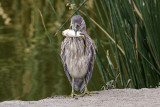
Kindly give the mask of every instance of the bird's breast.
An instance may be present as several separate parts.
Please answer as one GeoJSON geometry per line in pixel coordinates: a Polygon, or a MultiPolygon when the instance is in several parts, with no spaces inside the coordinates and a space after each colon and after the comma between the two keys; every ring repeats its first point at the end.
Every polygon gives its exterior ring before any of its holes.
{"type": "Polygon", "coordinates": [[[72,38],[67,38],[65,39],[69,39],[65,49],[66,62],[69,74],[74,77],[77,78],[83,77],[87,72],[88,68],[89,60],[89,56],[88,56],[89,54],[87,53],[85,44],[83,38],[79,37],[74,38],[76,37],[72,38]]]}

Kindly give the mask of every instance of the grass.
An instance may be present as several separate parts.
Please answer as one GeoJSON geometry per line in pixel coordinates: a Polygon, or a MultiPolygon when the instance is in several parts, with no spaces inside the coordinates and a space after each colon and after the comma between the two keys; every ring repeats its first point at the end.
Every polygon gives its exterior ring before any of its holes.
{"type": "MultiPolygon", "coordinates": [[[[120,0],[94,0],[94,4],[96,8],[97,19],[93,19],[89,14],[84,4],[88,1],[81,0],[81,4],[80,7],[74,7],[73,13],[72,17],[78,11],[80,12],[78,13],[83,15],[87,18],[86,22],[87,21],[91,27],[91,28],[94,33],[94,38],[96,39],[97,43],[98,50],[96,51],[97,55],[96,62],[104,82],[104,86],[108,82],[114,80],[115,82],[115,88],[124,88],[128,87],[132,88],[157,87],[160,82],[160,47],[159,49],[160,43],[160,29],[159,31],[160,25],[160,1],[156,0],[128,0],[124,1],[120,0]],[[108,54],[106,55],[107,50],[105,48],[101,43],[101,39],[96,29],[100,29],[100,31],[104,33],[103,37],[107,38],[110,45],[111,52],[109,52],[113,58],[110,58],[108,54]]],[[[52,3],[49,0],[49,3],[58,21],[61,22],[59,17],[53,7],[52,3]]],[[[64,25],[71,17],[69,17],[59,30],[64,27],[64,25]]],[[[73,0],[69,3],[75,3],[73,0]]],[[[75,2],[78,4],[80,3],[75,2]]]]}

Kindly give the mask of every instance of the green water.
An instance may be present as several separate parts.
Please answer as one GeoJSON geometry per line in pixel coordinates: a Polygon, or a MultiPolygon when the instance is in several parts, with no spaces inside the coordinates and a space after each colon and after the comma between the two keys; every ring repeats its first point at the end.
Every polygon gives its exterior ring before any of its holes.
{"type": "MultiPolygon", "coordinates": [[[[71,87],[65,74],[63,70],[62,64],[59,56],[61,43],[64,38],[62,37],[61,32],[55,37],[53,36],[60,26],[60,24],[56,18],[47,0],[1,0],[0,3],[0,101],[11,100],[38,100],[56,95],[68,95],[71,91],[71,87]],[[38,9],[40,9],[44,17],[45,24],[53,39],[53,48],[51,45],[43,27],[41,19],[39,13],[38,9]]],[[[74,11],[70,10],[65,6],[66,2],[63,0],[51,0],[55,9],[58,14],[60,18],[62,23],[70,17],[74,11]]],[[[103,84],[99,71],[95,62],[94,72],[93,73],[92,80],[90,81],[88,86],[89,90],[100,90],[103,84]]],[[[96,11],[92,0],[87,1],[87,8],[89,11],[91,17],[96,19],[96,11]]],[[[87,31],[95,41],[93,37],[93,32],[89,26],[89,22],[86,21],[87,25],[87,31]]],[[[67,29],[70,23],[69,21],[65,26],[67,29]]],[[[105,37],[101,42],[107,45],[103,40],[106,41],[105,37]]],[[[87,19],[83,16],[85,20],[87,19]]]]}

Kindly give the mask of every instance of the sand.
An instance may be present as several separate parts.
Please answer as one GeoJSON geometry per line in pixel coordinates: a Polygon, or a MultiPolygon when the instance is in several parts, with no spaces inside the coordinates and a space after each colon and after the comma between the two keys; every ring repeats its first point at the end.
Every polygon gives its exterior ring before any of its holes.
{"type": "Polygon", "coordinates": [[[100,94],[95,94],[87,95],[79,97],[72,98],[63,96],[55,96],[51,98],[48,98],[37,101],[5,101],[0,103],[0,107],[160,107],[160,88],[151,88],[149,89],[146,88],[142,89],[138,89],[140,90],[134,89],[115,89],[100,91],[97,92],[100,94]]]}

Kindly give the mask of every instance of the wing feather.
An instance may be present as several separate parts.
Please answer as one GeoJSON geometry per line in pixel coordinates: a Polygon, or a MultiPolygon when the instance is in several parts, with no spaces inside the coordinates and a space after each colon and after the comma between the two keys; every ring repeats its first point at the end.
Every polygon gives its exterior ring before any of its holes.
{"type": "Polygon", "coordinates": [[[72,79],[68,71],[66,61],[65,51],[65,47],[68,42],[67,43],[67,39],[66,39],[62,42],[61,49],[61,56],[62,62],[64,69],[66,75],[71,85],[72,82],[72,79]]]}
{"type": "MultiPolygon", "coordinates": [[[[94,65],[94,61],[96,57],[96,53],[95,49],[96,51],[96,46],[93,40],[88,36],[89,37],[87,41],[85,42],[89,42],[85,45],[88,45],[86,47],[87,49],[86,50],[90,51],[88,52],[88,56],[90,56],[89,61],[90,59],[88,66],[88,70],[86,75],[85,76],[85,80],[88,85],[89,80],[91,79],[94,65]]],[[[83,92],[85,87],[85,83],[83,83],[83,85],[81,87],[80,91],[83,92]]]]}

